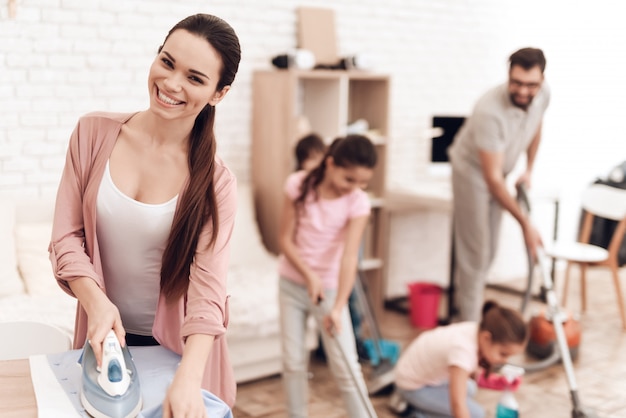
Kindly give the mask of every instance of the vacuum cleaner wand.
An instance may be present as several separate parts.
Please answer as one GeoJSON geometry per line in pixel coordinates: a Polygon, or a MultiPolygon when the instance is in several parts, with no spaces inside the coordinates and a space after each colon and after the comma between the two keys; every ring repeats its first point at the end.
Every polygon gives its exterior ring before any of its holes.
{"type": "MultiPolygon", "coordinates": [[[[578,389],[573,366],[563,325],[567,319],[567,315],[561,310],[555,293],[551,274],[547,261],[547,256],[543,247],[537,247],[536,259],[542,278],[542,287],[548,308],[549,316],[551,317],[556,337],[559,355],[564,367],[569,387],[573,406],[572,413],[572,418],[595,418],[598,416],[594,412],[584,409],[581,404],[578,394],[578,389]]],[[[523,184],[517,185],[517,191],[520,203],[523,211],[530,215],[530,202],[523,184]]]]}

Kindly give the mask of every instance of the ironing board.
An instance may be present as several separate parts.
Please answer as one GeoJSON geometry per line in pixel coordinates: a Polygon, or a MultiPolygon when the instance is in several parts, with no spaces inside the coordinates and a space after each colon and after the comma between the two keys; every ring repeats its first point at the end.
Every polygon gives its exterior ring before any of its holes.
{"type": "MultiPolygon", "coordinates": [[[[89,417],[80,403],[81,373],[81,367],[78,363],[82,350],[73,350],[57,354],[37,355],[29,357],[32,381],[36,398],[39,418],[56,417],[89,417]]],[[[158,417],[162,415],[161,404],[179,363],[180,356],[160,346],[150,346],[148,347],[131,347],[131,353],[136,366],[140,381],[143,403],[140,418],[158,417]]],[[[202,395],[208,415],[212,417],[232,418],[232,413],[229,407],[220,399],[209,392],[203,390],[202,395]]]]}

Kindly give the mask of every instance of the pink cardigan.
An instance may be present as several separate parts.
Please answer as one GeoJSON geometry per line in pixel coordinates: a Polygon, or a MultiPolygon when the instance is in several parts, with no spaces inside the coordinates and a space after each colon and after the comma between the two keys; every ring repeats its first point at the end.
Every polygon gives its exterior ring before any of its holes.
{"type": "MultiPolygon", "coordinates": [[[[234,405],[236,390],[236,385],[228,354],[225,334],[228,323],[228,297],[226,291],[226,282],[229,257],[229,243],[234,224],[236,208],[236,179],[220,159],[216,157],[215,184],[220,221],[218,239],[213,247],[208,247],[212,227],[208,224],[201,233],[195,257],[190,269],[188,293],[176,303],[167,304],[162,293],[159,298],[152,331],[155,339],[163,346],[181,355],[185,338],[192,334],[215,335],[215,341],[206,366],[202,387],[216,395],[229,405],[234,405]]],[[[65,292],[72,295],[68,282],[81,277],[91,277],[106,294],[106,281],[103,276],[96,229],[96,197],[105,167],[122,126],[133,114],[92,113],[81,117],[71,136],[65,165],[58,191],[55,210],[53,230],[49,251],[55,277],[65,292]]],[[[87,314],[78,303],[74,339],[74,349],[82,348],[86,340],[87,324],[87,314]]]]}

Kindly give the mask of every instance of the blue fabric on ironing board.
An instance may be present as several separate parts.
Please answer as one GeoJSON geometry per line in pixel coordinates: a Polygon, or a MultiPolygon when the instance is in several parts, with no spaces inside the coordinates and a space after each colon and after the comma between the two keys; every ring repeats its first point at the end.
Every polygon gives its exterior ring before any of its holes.
{"type": "MultiPolygon", "coordinates": [[[[220,399],[211,393],[205,390],[202,391],[203,400],[209,417],[232,418],[233,416],[229,407],[220,399]]],[[[162,418],[163,414],[162,403],[152,408],[142,410],[138,416],[138,418],[162,418]]]]}
{"type": "MultiPolygon", "coordinates": [[[[139,417],[144,418],[162,417],[162,402],[179,363],[181,357],[161,346],[148,346],[144,347],[129,347],[139,376],[143,402],[143,406],[139,417]]],[[[51,354],[47,356],[51,368],[59,383],[78,412],[84,417],[89,417],[80,403],[81,373],[81,365],[77,363],[83,350],[73,350],[56,354],[51,354]]],[[[229,418],[233,417],[231,410],[223,401],[208,391],[202,390],[202,396],[209,417],[229,418]]]]}

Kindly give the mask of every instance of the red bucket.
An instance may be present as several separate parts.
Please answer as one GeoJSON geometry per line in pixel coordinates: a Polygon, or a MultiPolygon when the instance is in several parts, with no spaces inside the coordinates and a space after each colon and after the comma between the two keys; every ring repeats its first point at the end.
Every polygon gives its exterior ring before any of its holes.
{"type": "Polygon", "coordinates": [[[438,324],[438,317],[439,303],[441,291],[440,287],[429,283],[415,282],[408,284],[409,296],[409,307],[411,323],[414,327],[426,329],[435,328],[438,324]]]}

